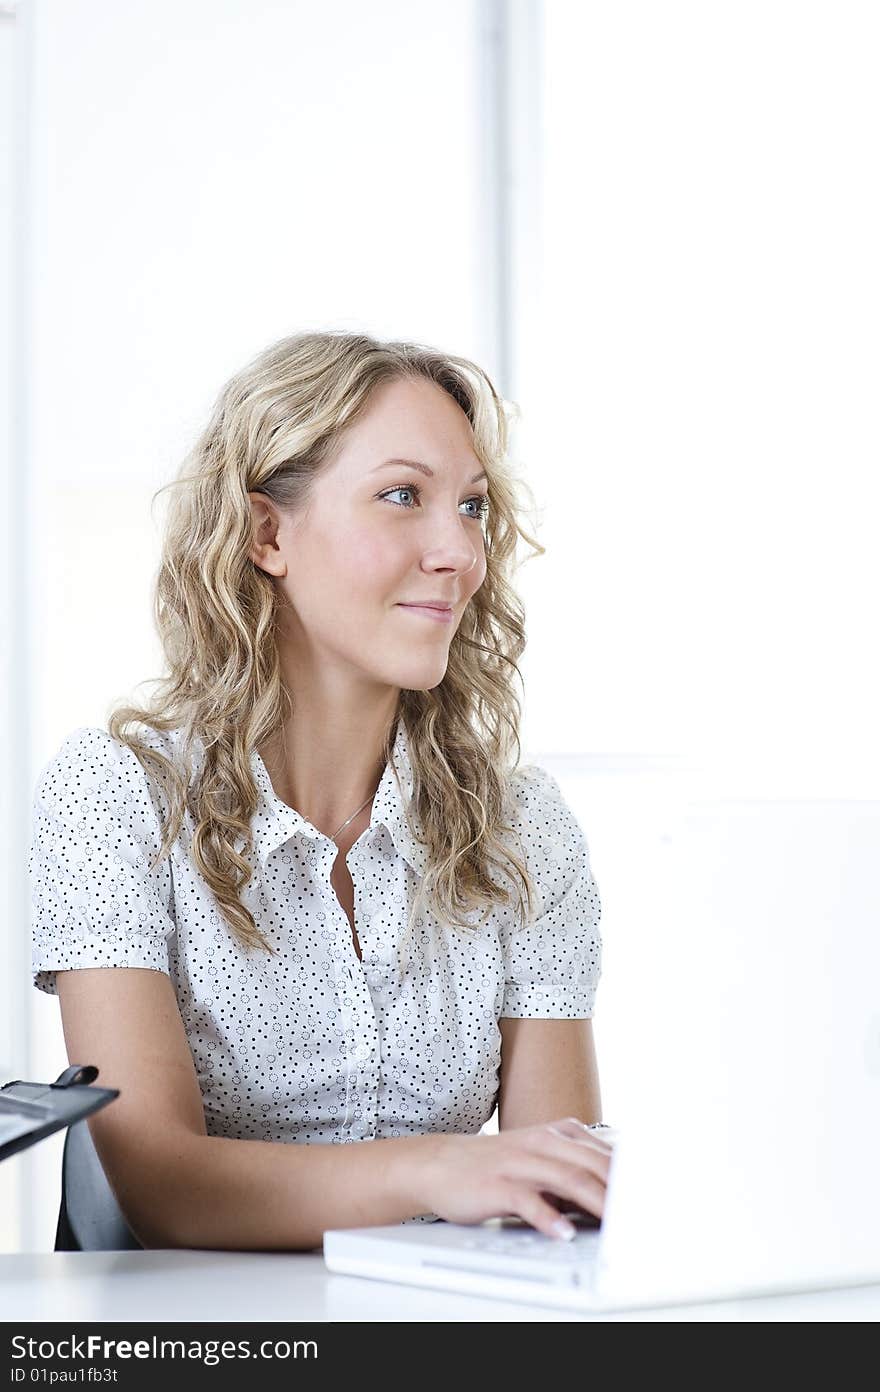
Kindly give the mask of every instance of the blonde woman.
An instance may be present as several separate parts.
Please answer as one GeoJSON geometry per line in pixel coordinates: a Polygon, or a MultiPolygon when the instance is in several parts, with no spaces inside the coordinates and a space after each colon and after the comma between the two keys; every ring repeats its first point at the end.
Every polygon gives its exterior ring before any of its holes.
{"type": "Polygon", "coordinates": [[[519,765],[517,662],[525,646],[523,610],[511,584],[518,535],[542,552],[518,521],[517,480],[509,470],[506,405],[473,362],[422,346],[333,331],[295,335],[272,345],[224,386],[207,425],[173,484],[154,609],[168,669],[149,705],[117,708],[104,729],[78,727],[39,775],[31,851],[34,985],[59,997],[68,1059],[98,1065],[102,1084],[120,1089],[118,1101],[88,1122],[102,1164],[132,1232],[144,1247],[314,1250],[329,1227],[515,1215],[549,1236],[571,1235],[560,1208],[601,1217],[612,1145],[601,1137],[601,1101],[591,1022],[601,963],[600,904],[583,831],[549,772],[519,765]],[[498,1105],[498,1134],[480,1134],[498,1105]]]}

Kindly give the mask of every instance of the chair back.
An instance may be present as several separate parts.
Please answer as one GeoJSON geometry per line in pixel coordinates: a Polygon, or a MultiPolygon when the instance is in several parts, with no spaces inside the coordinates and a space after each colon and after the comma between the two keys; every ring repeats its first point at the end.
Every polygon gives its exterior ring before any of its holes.
{"type": "Polygon", "coordinates": [[[63,1151],[61,1199],[55,1244],[55,1251],[104,1250],[140,1250],[141,1246],[129,1229],[104,1172],[85,1119],[68,1127],[63,1151]]]}

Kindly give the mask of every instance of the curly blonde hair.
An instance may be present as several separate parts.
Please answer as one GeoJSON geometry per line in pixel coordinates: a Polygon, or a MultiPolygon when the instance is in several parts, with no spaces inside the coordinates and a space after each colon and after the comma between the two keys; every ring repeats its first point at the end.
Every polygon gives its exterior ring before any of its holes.
{"type": "Polygon", "coordinates": [[[508,413],[518,418],[518,407],[500,398],[487,374],[469,360],[411,342],[379,341],[363,334],[331,331],[290,335],[267,348],[227,382],[177,477],[153,497],[173,489],[155,586],[154,617],[169,672],[145,707],[118,704],[108,715],[109,734],[129,748],[168,795],[162,844],[153,867],[171,851],[188,805],[195,827],[190,852],[239,944],[273,951],[238,895],[254,874],[247,855],[253,844],[251,821],[259,800],[250,754],[283,727],[293,708],[281,677],[276,625],[281,599],[270,577],[250,559],[254,531],[248,492],[260,491],[281,509],[300,510],[347,428],[365,412],[378,385],[396,379],[426,379],[444,389],[463,410],[472,426],[475,451],[488,475],[489,508],[484,523],[487,570],[451,641],[445,676],[431,691],[402,689],[395,721],[385,737],[384,756],[392,768],[397,722],[403,720],[413,771],[413,799],[406,812],[411,832],[427,851],[427,867],[408,924],[424,906],[455,927],[469,929],[474,908],[484,908],[481,924],[498,903],[511,904],[514,884],[523,924],[533,911],[533,889],[525,858],[507,841],[510,781],[520,759],[520,702],[513,684],[525,643],[523,606],[511,584],[519,535],[540,555],[546,550],[520,526],[517,488],[529,488],[510,469],[508,413]],[[175,763],[156,751],[131,728],[139,723],[158,731],[181,730],[175,763]],[[204,754],[194,781],[192,756],[198,740],[204,754]]]}

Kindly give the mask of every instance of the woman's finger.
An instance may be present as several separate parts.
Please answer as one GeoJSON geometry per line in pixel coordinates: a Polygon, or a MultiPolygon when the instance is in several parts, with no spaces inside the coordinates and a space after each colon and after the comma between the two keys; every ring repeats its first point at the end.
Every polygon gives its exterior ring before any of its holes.
{"type": "Polygon", "coordinates": [[[579,1165],[584,1164],[606,1184],[614,1149],[608,1146],[595,1144],[592,1140],[568,1134],[553,1124],[549,1124],[544,1130],[555,1139],[555,1147],[562,1141],[565,1154],[564,1158],[579,1165]]]}
{"type": "Polygon", "coordinates": [[[586,1139],[595,1143],[602,1148],[612,1148],[616,1133],[609,1126],[594,1130],[574,1117],[566,1117],[547,1124],[574,1138],[586,1139]]]}
{"type": "Polygon", "coordinates": [[[570,1127],[565,1128],[562,1123],[547,1123],[546,1127],[555,1134],[559,1135],[582,1144],[590,1146],[603,1153],[611,1154],[613,1150],[613,1144],[600,1138],[596,1133],[590,1133],[582,1129],[576,1131],[570,1127]]]}
{"type": "Polygon", "coordinates": [[[541,1191],[541,1197],[559,1209],[562,1213],[579,1220],[587,1220],[581,1225],[586,1226],[598,1226],[601,1221],[597,1216],[573,1199],[566,1198],[551,1191],[541,1191]]]}

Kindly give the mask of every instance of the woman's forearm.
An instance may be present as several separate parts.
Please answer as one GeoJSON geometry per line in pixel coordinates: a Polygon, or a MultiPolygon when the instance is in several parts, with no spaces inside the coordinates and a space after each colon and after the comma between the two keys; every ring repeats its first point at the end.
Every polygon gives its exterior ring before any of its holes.
{"type": "Polygon", "coordinates": [[[311,1250],[321,1246],[325,1229],[395,1223],[426,1211],[421,1180],[424,1166],[444,1137],[429,1135],[338,1144],[302,1144],[188,1135],[173,1143],[166,1141],[150,1160],[141,1153],[139,1191],[119,1195],[129,1224],[143,1246],[265,1250],[311,1250]]]}

